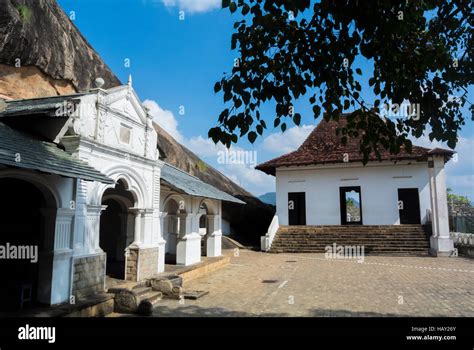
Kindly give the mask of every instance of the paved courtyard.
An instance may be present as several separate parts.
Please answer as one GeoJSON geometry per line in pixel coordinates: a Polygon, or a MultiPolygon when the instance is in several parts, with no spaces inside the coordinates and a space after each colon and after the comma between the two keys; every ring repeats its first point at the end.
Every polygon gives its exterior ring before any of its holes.
{"type": "Polygon", "coordinates": [[[270,254],[245,250],[240,250],[238,256],[234,256],[233,251],[227,251],[232,257],[230,265],[210,275],[191,282],[185,288],[189,290],[208,290],[209,294],[197,300],[161,300],[155,309],[154,316],[333,316],[474,316],[474,261],[464,258],[398,257],[366,257],[362,264],[352,260],[326,260],[323,254],[270,254]]]}

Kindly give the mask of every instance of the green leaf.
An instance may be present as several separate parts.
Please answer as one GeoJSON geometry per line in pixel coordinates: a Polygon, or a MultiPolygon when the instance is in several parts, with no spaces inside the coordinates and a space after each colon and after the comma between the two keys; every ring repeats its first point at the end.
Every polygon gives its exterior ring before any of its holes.
{"type": "Polygon", "coordinates": [[[252,131],[248,134],[247,138],[248,137],[249,142],[253,144],[255,141],[257,137],[257,134],[253,131],[252,131]]]}
{"type": "Polygon", "coordinates": [[[301,121],[301,115],[298,113],[296,113],[293,118],[294,123],[298,126],[300,125],[301,121]]]}
{"type": "Polygon", "coordinates": [[[222,0],[222,7],[223,9],[229,7],[230,3],[230,0],[222,0]]]}
{"type": "Polygon", "coordinates": [[[280,118],[276,118],[274,121],[274,126],[275,128],[279,126],[280,124],[280,118]]]}
{"type": "Polygon", "coordinates": [[[285,132],[287,127],[286,123],[282,123],[284,124],[281,124],[281,128],[282,132],[285,132]]]}
{"type": "Polygon", "coordinates": [[[321,107],[317,105],[313,106],[314,117],[315,119],[318,118],[321,112],[321,107]]]}
{"type": "Polygon", "coordinates": [[[219,82],[217,82],[214,87],[214,92],[216,93],[220,91],[221,89],[221,83],[219,82]]]}
{"type": "Polygon", "coordinates": [[[236,11],[237,7],[237,6],[235,2],[231,2],[229,5],[229,8],[232,14],[233,13],[236,11]]]}
{"type": "Polygon", "coordinates": [[[360,68],[357,68],[356,71],[357,74],[362,75],[362,72],[360,68]]]}

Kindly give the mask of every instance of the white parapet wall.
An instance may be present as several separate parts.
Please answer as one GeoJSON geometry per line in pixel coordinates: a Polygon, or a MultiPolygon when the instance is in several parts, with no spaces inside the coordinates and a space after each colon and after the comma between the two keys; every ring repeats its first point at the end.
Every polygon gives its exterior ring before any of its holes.
{"type": "Polygon", "coordinates": [[[261,237],[261,250],[264,251],[269,251],[271,247],[271,245],[277,232],[279,228],[279,222],[278,217],[279,216],[275,215],[272,220],[267,233],[266,234],[266,235],[261,237]]]}

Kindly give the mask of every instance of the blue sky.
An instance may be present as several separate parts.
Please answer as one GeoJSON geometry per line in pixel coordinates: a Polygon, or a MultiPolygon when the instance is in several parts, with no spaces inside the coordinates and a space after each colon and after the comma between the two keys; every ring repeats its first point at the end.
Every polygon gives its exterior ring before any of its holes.
{"type": "MultiPolygon", "coordinates": [[[[295,111],[302,113],[302,127],[291,127],[284,135],[272,128],[266,130],[264,137],[252,145],[245,140],[239,141],[234,150],[256,152],[249,155],[250,164],[221,164],[223,147],[216,147],[207,137],[208,130],[215,125],[218,116],[223,107],[222,97],[213,93],[213,86],[222,76],[223,72],[230,71],[236,54],[230,50],[230,40],[235,19],[227,10],[220,10],[220,0],[57,0],[68,15],[74,10],[74,23],[117,76],[125,83],[130,73],[133,78],[133,85],[139,96],[150,109],[158,122],[178,140],[219,170],[257,196],[274,190],[274,178],[253,169],[255,159],[259,163],[297,148],[315,125],[309,104],[305,100],[295,102],[295,111]],[[184,11],[184,20],[180,20],[180,11],[184,11]],[[130,67],[125,67],[126,60],[130,60],[130,67]]],[[[458,161],[447,164],[448,185],[457,193],[469,196],[474,202],[474,143],[472,123],[468,121],[468,125],[461,134],[461,141],[458,147],[458,161]]],[[[272,109],[268,106],[262,110],[268,121],[266,125],[272,125],[272,109]]],[[[432,146],[426,138],[415,142],[423,146],[432,146]]],[[[374,96],[363,94],[365,100],[371,100],[374,96]]],[[[470,101],[474,101],[474,93],[470,91],[470,101]]],[[[361,63],[362,71],[368,64],[361,63]]]]}

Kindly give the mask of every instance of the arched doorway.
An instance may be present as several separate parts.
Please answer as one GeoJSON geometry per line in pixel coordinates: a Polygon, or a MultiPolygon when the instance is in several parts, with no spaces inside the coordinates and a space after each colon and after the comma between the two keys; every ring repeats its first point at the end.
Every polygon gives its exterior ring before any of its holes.
{"type": "Polygon", "coordinates": [[[165,251],[165,264],[176,264],[177,245],[180,232],[180,225],[181,221],[180,214],[185,214],[186,212],[183,199],[175,198],[171,198],[167,200],[164,206],[164,210],[167,214],[165,221],[164,234],[164,238],[166,242],[165,251]]]}
{"type": "Polygon", "coordinates": [[[0,271],[2,281],[0,291],[0,311],[14,311],[33,306],[42,302],[49,303],[51,290],[52,264],[51,260],[46,258],[42,253],[53,249],[52,245],[54,232],[54,219],[56,214],[57,206],[53,196],[45,190],[41,191],[38,187],[27,181],[15,178],[0,178],[0,192],[2,196],[0,203],[0,244],[1,248],[0,271]]]}
{"type": "Polygon", "coordinates": [[[207,215],[209,214],[208,207],[204,202],[202,202],[199,208],[199,233],[201,237],[201,256],[206,256],[207,254],[207,244],[208,226],[208,222],[207,215]]]}
{"type": "Polygon", "coordinates": [[[121,279],[125,279],[125,249],[133,240],[134,221],[132,215],[127,211],[134,206],[135,199],[132,193],[128,191],[125,183],[120,179],[114,188],[110,188],[105,191],[102,197],[102,205],[106,207],[101,215],[100,226],[100,238],[99,245],[107,255],[106,274],[111,277],[121,279]]]}

